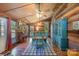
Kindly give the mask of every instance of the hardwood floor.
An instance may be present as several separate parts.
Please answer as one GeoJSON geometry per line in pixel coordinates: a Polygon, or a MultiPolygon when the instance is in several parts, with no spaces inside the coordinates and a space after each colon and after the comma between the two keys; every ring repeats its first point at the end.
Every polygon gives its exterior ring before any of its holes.
{"type": "Polygon", "coordinates": [[[67,51],[61,51],[54,43],[52,49],[53,50],[54,50],[57,55],[60,56],[67,56],[67,51]]]}

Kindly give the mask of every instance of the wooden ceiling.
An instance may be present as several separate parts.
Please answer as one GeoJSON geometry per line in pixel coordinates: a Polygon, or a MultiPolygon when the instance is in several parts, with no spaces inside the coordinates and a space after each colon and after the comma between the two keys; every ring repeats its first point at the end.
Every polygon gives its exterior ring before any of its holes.
{"type": "Polygon", "coordinates": [[[27,23],[33,23],[44,19],[50,18],[54,12],[57,11],[58,8],[63,4],[60,3],[60,4],[57,4],[57,3],[40,3],[40,4],[34,4],[34,3],[0,3],[0,13],[3,13],[8,15],[14,18],[16,18],[17,20],[23,20],[26,21],[27,23]],[[40,13],[40,17],[38,17],[40,13]],[[40,12],[39,12],[39,9],[40,9],[40,12]],[[39,7],[40,7],[40,8],[39,7]]]}

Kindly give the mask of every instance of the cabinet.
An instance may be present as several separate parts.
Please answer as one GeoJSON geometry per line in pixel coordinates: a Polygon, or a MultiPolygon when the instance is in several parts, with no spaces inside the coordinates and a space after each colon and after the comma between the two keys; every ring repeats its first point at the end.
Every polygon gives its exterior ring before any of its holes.
{"type": "Polygon", "coordinates": [[[65,18],[58,20],[55,21],[53,25],[54,25],[53,28],[53,36],[52,34],[53,38],[53,41],[57,46],[60,50],[66,50],[68,48],[68,44],[67,33],[67,19],[65,18]]]}

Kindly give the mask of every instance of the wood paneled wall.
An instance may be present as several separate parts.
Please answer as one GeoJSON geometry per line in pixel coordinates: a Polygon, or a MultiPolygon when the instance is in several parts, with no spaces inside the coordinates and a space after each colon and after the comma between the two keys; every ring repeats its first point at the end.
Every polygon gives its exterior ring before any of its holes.
{"type": "Polygon", "coordinates": [[[75,49],[79,50],[79,31],[73,31],[72,28],[72,24],[68,24],[68,34],[69,46],[70,49],[75,49]]]}

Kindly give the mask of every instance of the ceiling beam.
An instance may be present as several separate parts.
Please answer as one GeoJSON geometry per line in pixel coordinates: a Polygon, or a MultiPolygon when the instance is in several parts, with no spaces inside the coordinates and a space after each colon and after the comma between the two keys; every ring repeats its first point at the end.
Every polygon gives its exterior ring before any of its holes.
{"type": "Polygon", "coordinates": [[[66,4],[64,2],[57,10],[54,15],[56,16],[60,11],[66,4]]]}
{"type": "Polygon", "coordinates": [[[53,9],[54,12],[56,12],[60,5],[61,7],[62,3],[56,3],[55,7],[53,9]]]}
{"type": "Polygon", "coordinates": [[[74,4],[76,5],[73,5],[67,8],[59,14],[56,18],[62,17],[61,16],[74,8],[78,6],[78,4],[74,4]]]}
{"type": "Polygon", "coordinates": [[[62,16],[63,17],[68,17],[66,18],[74,17],[74,15],[78,15],[79,13],[79,6],[76,7],[62,16]]]}
{"type": "Polygon", "coordinates": [[[32,23],[30,21],[26,19],[26,17],[32,16],[34,15],[27,15],[29,16],[25,16],[17,19],[17,20],[22,19],[24,18],[25,19],[30,23],[32,23]]]}
{"type": "Polygon", "coordinates": [[[21,17],[16,20],[20,19],[25,18],[27,17],[32,16],[34,15],[29,15],[27,16],[21,17]]]}
{"type": "Polygon", "coordinates": [[[46,19],[40,20],[30,24],[32,24],[32,25],[38,22],[45,21],[50,21],[52,16],[46,19]]]}
{"type": "Polygon", "coordinates": [[[1,12],[7,12],[17,9],[22,8],[33,4],[25,4],[27,5],[23,5],[19,7],[14,8],[7,10],[1,12]]]}

